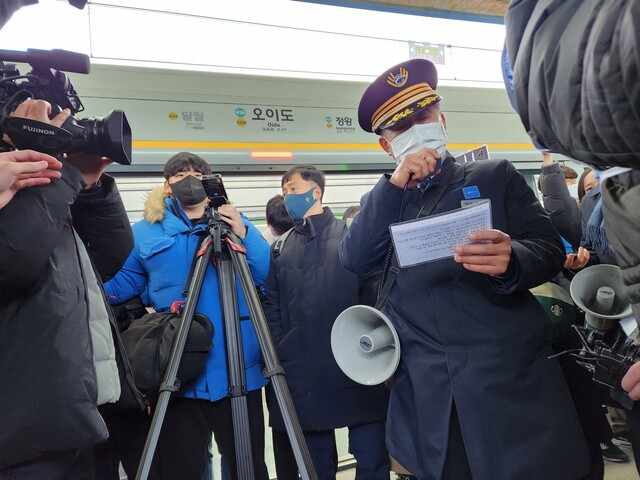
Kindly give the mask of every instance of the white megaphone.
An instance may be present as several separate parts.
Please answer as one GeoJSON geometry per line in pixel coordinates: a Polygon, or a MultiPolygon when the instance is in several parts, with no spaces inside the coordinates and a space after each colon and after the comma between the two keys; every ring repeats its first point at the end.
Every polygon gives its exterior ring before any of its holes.
{"type": "Polygon", "coordinates": [[[392,376],[398,365],[400,358],[400,345],[397,333],[390,321],[383,313],[372,307],[364,305],[356,305],[346,309],[339,315],[334,323],[331,334],[331,346],[334,357],[338,365],[345,374],[354,381],[364,385],[376,385],[382,383],[392,376]]]}
{"type": "Polygon", "coordinates": [[[608,330],[614,327],[617,321],[632,314],[632,308],[628,299],[622,276],[622,271],[618,266],[602,264],[589,267],[579,272],[572,280],[570,286],[570,294],[575,304],[584,311],[587,324],[595,330],[608,330]]]}

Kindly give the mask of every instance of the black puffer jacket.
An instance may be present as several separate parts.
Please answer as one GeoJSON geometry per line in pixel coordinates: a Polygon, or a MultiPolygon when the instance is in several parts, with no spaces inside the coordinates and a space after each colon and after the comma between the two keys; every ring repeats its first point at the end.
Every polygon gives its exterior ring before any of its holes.
{"type": "MultiPolygon", "coordinates": [[[[52,181],[49,185],[22,190],[0,212],[0,347],[0,429],[0,469],[35,458],[44,452],[74,449],[92,445],[107,438],[107,429],[97,410],[97,388],[92,346],[88,322],[88,309],[85,280],[70,214],[70,206],[76,202],[77,224],[90,253],[99,244],[99,237],[112,252],[119,252],[118,242],[127,242],[127,237],[121,235],[122,217],[122,202],[112,180],[103,176],[103,195],[97,191],[80,193],[84,185],[82,177],[76,169],[64,164],[61,179],[52,181]],[[87,222],[78,208],[101,215],[103,222],[96,222],[90,230],[86,230],[87,222]]],[[[117,269],[115,257],[110,270],[117,269]]]]}
{"type": "Polygon", "coordinates": [[[604,221],[610,245],[623,272],[624,279],[636,319],[640,324],[640,212],[639,206],[640,193],[640,65],[640,0],[513,0],[506,15],[507,47],[513,71],[515,96],[519,114],[531,138],[554,151],[598,167],[621,166],[635,169],[605,180],[602,187],[604,221]]]}
{"type": "Polygon", "coordinates": [[[621,166],[640,168],[640,136],[638,132],[640,115],[640,0],[512,0],[506,16],[507,46],[514,77],[514,89],[519,115],[532,139],[553,151],[598,167],[621,166]]]}
{"type": "Polygon", "coordinates": [[[100,179],[100,186],[82,191],[70,208],[73,220],[73,226],[85,245],[90,256],[103,282],[107,282],[118,272],[133,249],[134,239],[130,223],[115,182],[113,177],[103,174],[100,179]]]}

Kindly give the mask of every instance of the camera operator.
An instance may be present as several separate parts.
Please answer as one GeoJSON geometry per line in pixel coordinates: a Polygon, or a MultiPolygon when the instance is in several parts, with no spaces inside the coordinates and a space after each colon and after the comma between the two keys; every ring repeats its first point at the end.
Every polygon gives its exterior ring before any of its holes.
{"type": "MultiPolygon", "coordinates": [[[[60,161],[47,161],[59,174],[46,173],[48,184],[20,190],[0,212],[0,262],[3,266],[0,276],[0,380],[5,387],[0,390],[0,478],[69,478],[73,475],[83,478],[93,478],[93,445],[108,438],[107,428],[98,411],[98,406],[127,398],[135,404],[142,402],[131,384],[124,382],[125,373],[118,373],[123,364],[117,356],[111,327],[115,322],[102,291],[100,274],[92,266],[93,261],[105,278],[113,275],[124,261],[133,244],[131,232],[120,196],[112,178],[103,173],[110,159],[78,153],[60,161]]],[[[29,99],[19,105],[13,114],[59,127],[70,114],[65,110],[49,121],[50,106],[46,101],[29,99]]],[[[18,157],[30,152],[9,152],[18,157]]]]}
{"type": "MultiPolygon", "coordinates": [[[[180,152],[169,159],[164,168],[165,184],[150,195],[145,207],[145,218],[137,228],[138,241],[119,273],[104,286],[110,301],[120,303],[147,290],[149,303],[157,312],[170,311],[173,302],[185,300],[184,285],[190,274],[191,263],[202,237],[208,233],[208,219],[205,214],[209,200],[201,178],[213,172],[205,160],[191,152],[180,152]]],[[[207,448],[213,431],[219,451],[228,462],[232,478],[237,478],[237,470],[226,354],[222,307],[216,266],[210,261],[207,268],[196,310],[211,321],[214,328],[213,347],[209,352],[204,371],[194,383],[185,388],[184,393],[170,400],[159,438],[152,470],[163,479],[200,479],[204,476],[207,448]]],[[[262,373],[260,349],[243,294],[238,290],[238,308],[244,360],[252,454],[256,480],[268,480],[268,475],[264,459],[264,422],[262,404],[262,388],[267,382],[262,373]]],[[[246,251],[247,261],[255,283],[262,286],[269,270],[269,246],[256,227],[231,204],[223,204],[218,209],[221,218],[242,241],[246,251]]]]}

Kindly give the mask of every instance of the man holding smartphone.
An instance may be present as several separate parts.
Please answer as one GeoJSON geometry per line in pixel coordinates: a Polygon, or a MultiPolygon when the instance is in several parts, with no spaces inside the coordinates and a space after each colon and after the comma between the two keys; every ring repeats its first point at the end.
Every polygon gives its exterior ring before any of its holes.
{"type": "MultiPolygon", "coordinates": [[[[136,245],[120,272],[104,286],[111,303],[120,303],[147,291],[149,304],[159,312],[169,310],[173,302],[186,300],[183,291],[195,252],[203,235],[208,233],[205,212],[209,199],[201,180],[203,176],[211,174],[211,167],[200,157],[186,151],[173,156],[164,167],[165,184],[149,194],[145,207],[145,220],[137,227],[136,245]]],[[[227,459],[232,477],[237,477],[234,435],[229,394],[224,330],[216,268],[212,261],[208,267],[196,311],[210,319],[214,327],[213,348],[210,352],[203,375],[182,395],[171,399],[163,425],[154,462],[154,471],[158,471],[162,479],[202,478],[204,474],[207,448],[213,431],[219,451],[227,459]]],[[[261,371],[261,357],[255,333],[243,295],[238,290],[238,309],[243,346],[253,461],[256,479],[267,480],[268,476],[264,459],[264,426],[261,389],[267,383],[261,371]]],[[[216,209],[222,219],[243,242],[254,283],[263,285],[269,268],[269,246],[255,226],[230,204],[222,204],[216,209]]]]}

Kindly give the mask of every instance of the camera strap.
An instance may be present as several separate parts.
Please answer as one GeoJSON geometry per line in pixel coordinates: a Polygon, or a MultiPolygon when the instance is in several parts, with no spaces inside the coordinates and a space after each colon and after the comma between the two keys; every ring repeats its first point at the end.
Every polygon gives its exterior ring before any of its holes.
{"type": "MultiPolygon", "coordinates": [[[[397,259],[394,253],[393,242],[390,241],[385,257],[381,274],[380,281],[384,282],[382,287],[379,291],[378,297],[374,308],[380,310],[394,283],[401,270],[397,267],[397,259]]],[[[454,162],[445,173],[439,183],[432,188],[425,191],[426,200],[419,212],[418,217],[429,216],[439,201],[449,185],[449,180],[460,165],[454,162]]]]}

